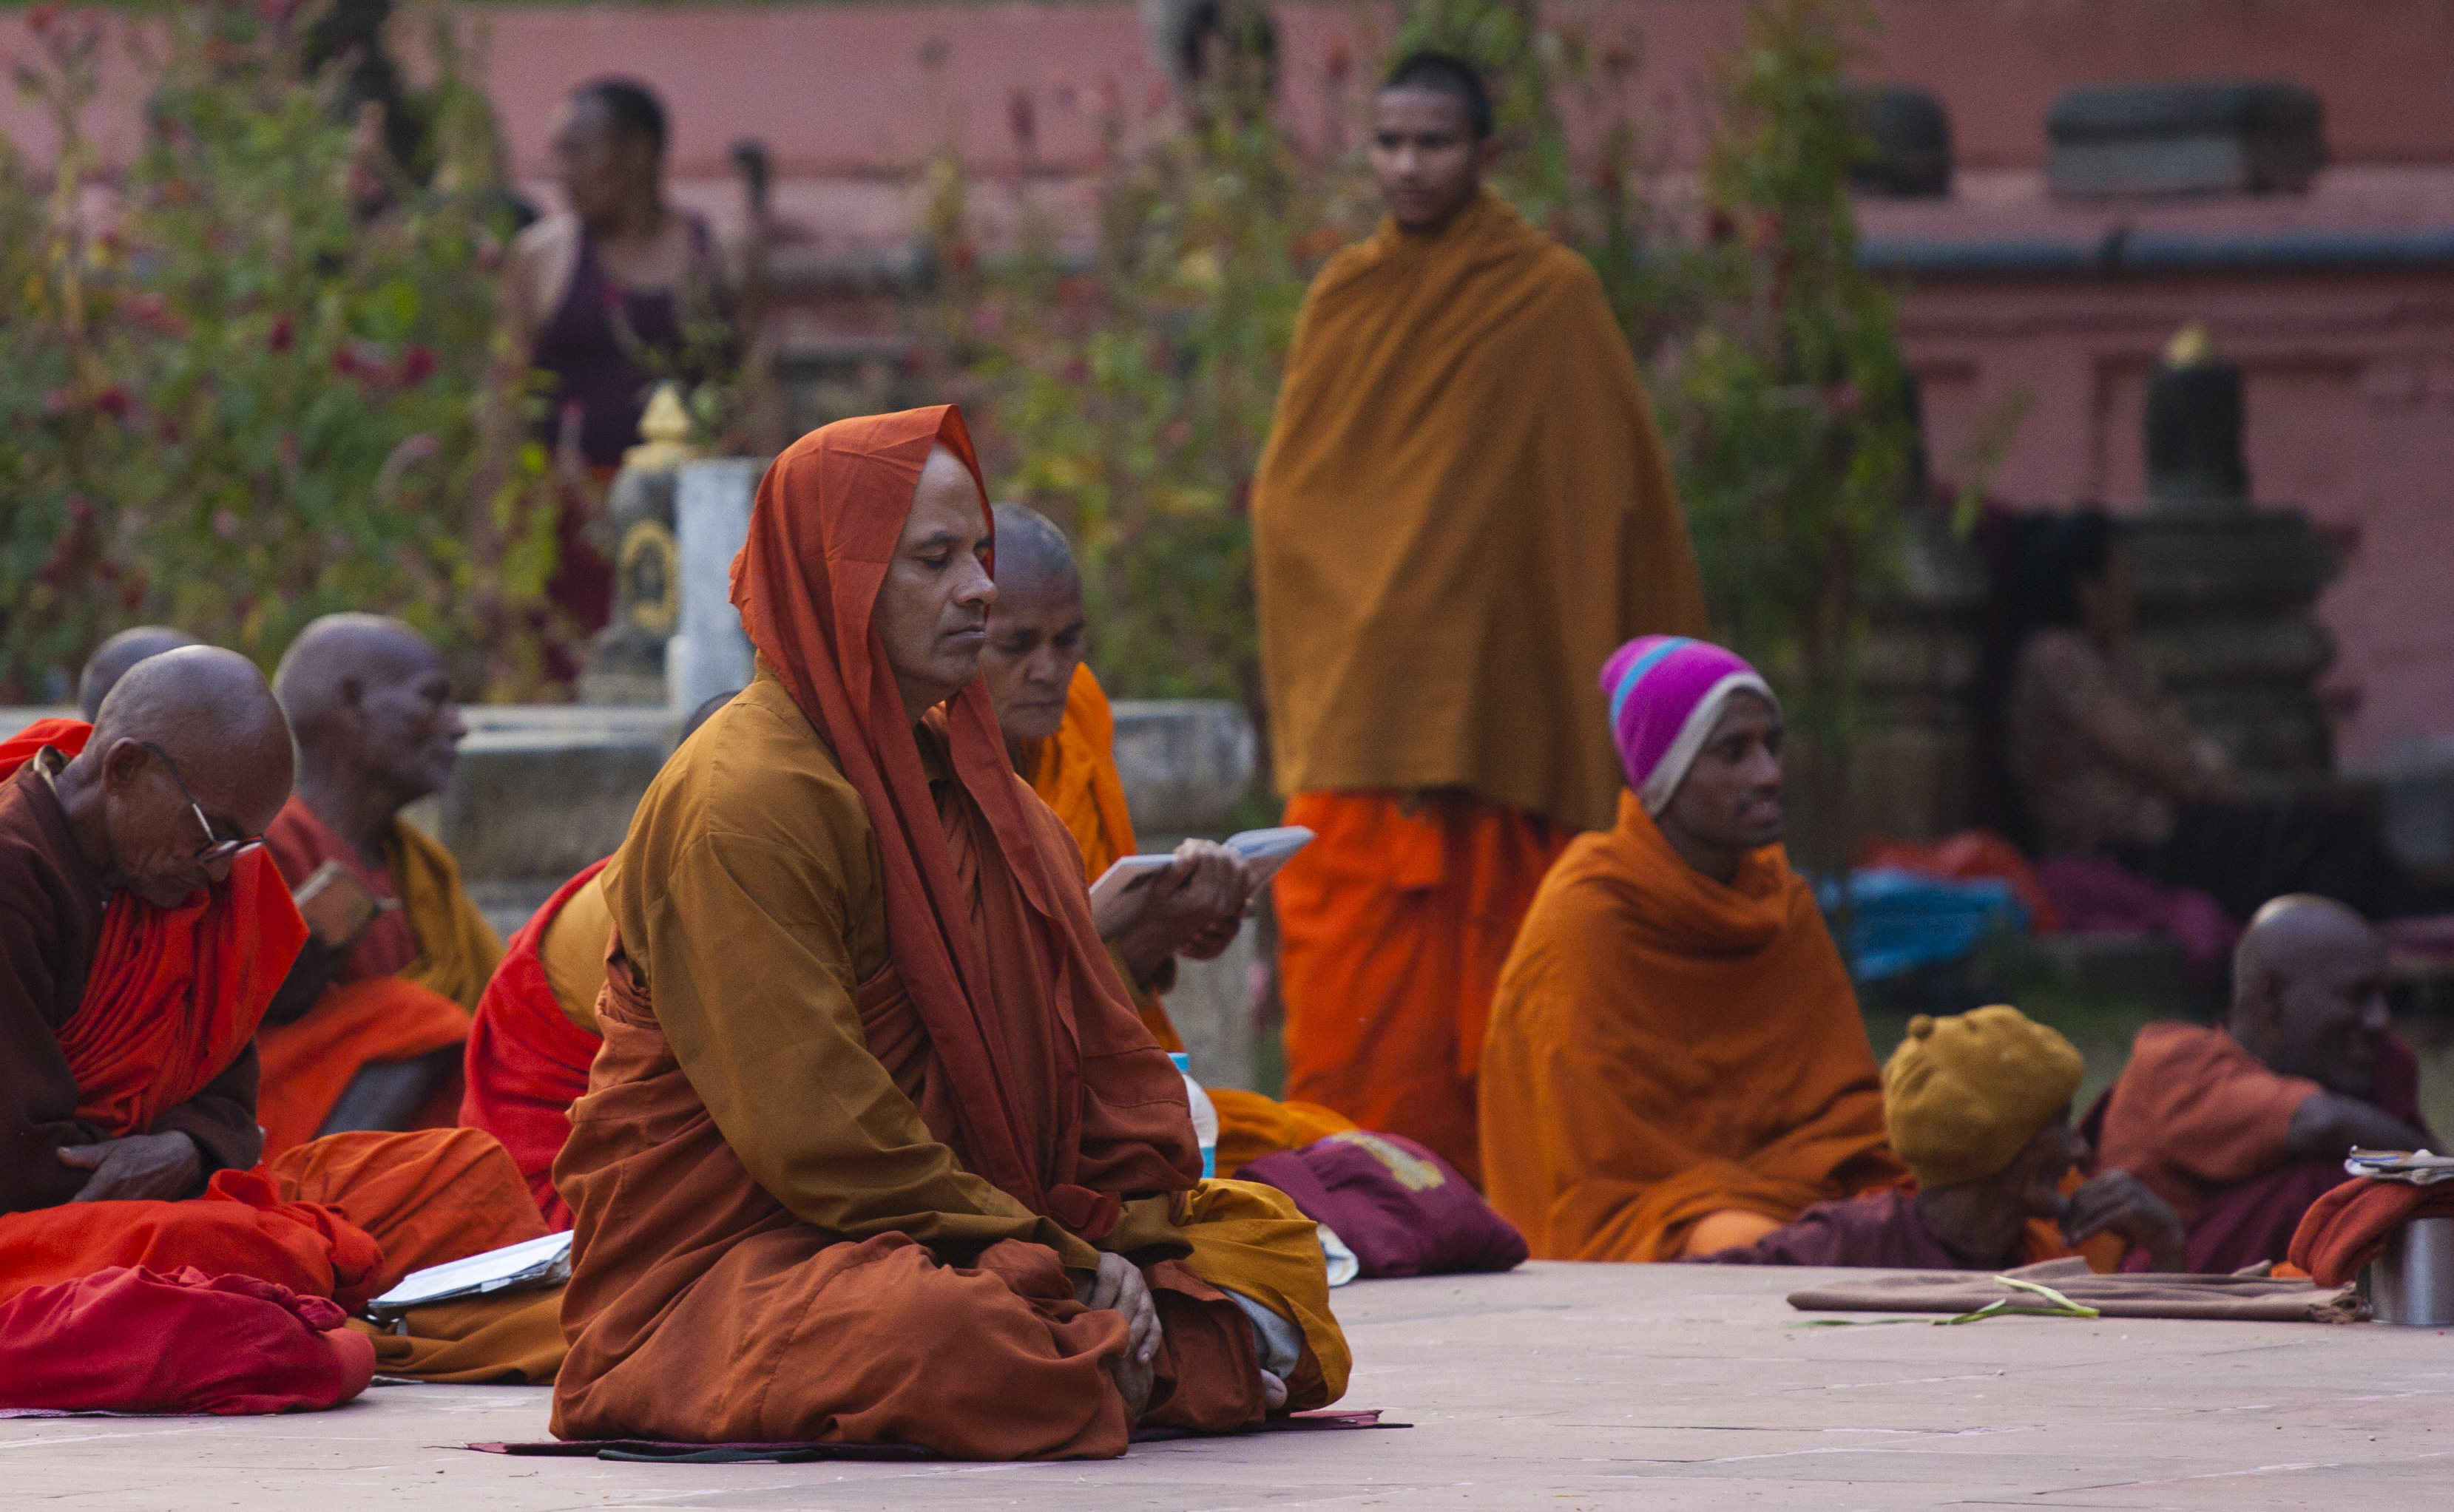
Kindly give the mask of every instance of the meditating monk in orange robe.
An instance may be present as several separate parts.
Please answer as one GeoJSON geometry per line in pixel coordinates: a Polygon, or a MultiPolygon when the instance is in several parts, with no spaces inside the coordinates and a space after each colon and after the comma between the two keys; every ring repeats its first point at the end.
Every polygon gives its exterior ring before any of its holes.
{"type": "Polygon", "coordinates": [[[2141,1028],[2124,1072],[2082,1125],[2094,1142],[2098,1167],[2127,1169],[2177,1209],[2188,1231],[2188,1269],[2225,1273],[2264,1261],[2283,1263],[2299,1222],[2318,1197],[2347,1179],[2342,1161],[2350,1148],[2418,1149],[2437,1143],[2417,1109],[2417,1060],[2388,1029],[2385,952],[2373,928],[2344,905],[2309,895],[2286,895],[2262,906],[2236,946],[2231,1013],[2223,1025],[2155,1023],[2141,1028]]]}
{"type": "Polygon", "coordinates": [[[1880,1078],[1852,988],[1808,884],[1789,868],[1782,850],[1780,718],[1772,691],[1744,661],[1720,648],[1680,637],[1645,637],[1611,657],[1602,678],[1629,785],[1614,829],[1579,838],[1544,882],[1501,978],[1483,1056],[1480,1112],[1488,1197],[1542,1259],[1658,1262],[1753,1243],[1812,1204],[1902,1183],[1907,1174],[1888,1146],[1880,1078]]]}
{"type": "Polygon", "coordinates": [[[433,646],[404,623],[370,615],[335,614],[310,624],[285,656],[275,686],[299,741],[298,790],[267,833],[268,846],[292,889],[302,888],[330,863],[383,907],[352,941],[311,940],[271,1010],[259,1040],[264,1070],[258,1107],[272,1155],[325,1132],[452,1126],[460,1102],[459,1060],[472,1014],[503,946],[461,887],[450,852],[398,817],[402,807],[448,785],[464,727],[453,703],[449,677],[433,646]]]}
{"type": "MultiPolygon", "coordinates": [[[[1070,545],[1052,522],[1022,505],[997,504],[994,511],[998,545],[997,587],[981,670],[1015,767],[1071,832],[1081,851],[1085,885],[1096,883],[1118,858],[1136,853],[1136,834],[1114,754],[1114,717],[1105,694],[1084,659],[1086,623],[1079,574],[1070,545]]],[[[1187,841],[1169,873],[1145,885],[1157,892],[1134,913],[1103,917],[1096,896],[1093,916],[1146,1026],[1165,1050],[1182,1052],[1186,1046],[1160,998],[1174,984],[1177,955],[1210,960],[1224,950],[1239,929],[1251,885],[1241,859],[1215,842],[1187,841]]],[[[1232,1177],[1249,1162],[1356,1127],[1352,1121],[1318,1104],[1275,1100],[1247,1089],[1218,1084],[1213,1075],[1246,1075],[1251,1069],[1196,1067],[1220,1121],[1216,1169],[1232,1177]]]]}
{"type": "Polygon", "coordinates": [[[1619,784],[1593,672],[1619,643],[1645,630],[1701,633],[1700,584],[1662,450],[1630,354],[1592,269],[1478,183],[1497,148],[1480,82],[1453,60],[1405,61],[1376,99],[1371,161],[1389,213],[1373,236],[1336,254],[1308,291],[1253,495],[1257,589],[1276,771],[1288,822],[1319,833],[1276,880],[1290,1094],[1430,1145],[1471,1176],[1478,1171],[1474,1084],[1494,983],[1541,876],[1574,833],[1610,826],[1619,784]]]}
{"type": "Polygon", "coordinates": [[[292,744],[281,711],[253,665],[227,651],[194,647],[140,662],[103,703],[99,725],[46,720],[0,746],[0,1115],[17,1146],[0,1167],[0,1300],[117,1266],[249,1276],[354,1307],[417,1269],[545,1232],[501,1149],[476,1132],[343,1136],[303,1146],[259,1167],[254,1029],[308,932],[258,837],[291,789],[292,744]]]}
{"type": "Polygon", "coordinates": [[[993,585],[990,519],[961,417],[950,407],[835,423],[788,448],[762,480],[733,587],[760,671],[660,772],[607,875],[615,934],[597,1018],[605,1037],[553,1179],[577,1217],[564,1322],[573,1345],[556,1386],[553,1430],[565,1438],[905,1442],[977,1459],[1116,1456],[1136,1421],[1219,1431],[1337,1398],[1349,1369],[1315,1227],[1271,1188],[1202,1180],[1180,1080],[1135,1014],[1092,925],[1074,842],[1015,773],[977,671],[993,585]]]}

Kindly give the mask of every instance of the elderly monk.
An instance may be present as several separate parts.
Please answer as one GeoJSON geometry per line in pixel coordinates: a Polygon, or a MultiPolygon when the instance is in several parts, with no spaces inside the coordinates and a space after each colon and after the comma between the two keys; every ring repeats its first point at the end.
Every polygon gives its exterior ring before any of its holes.
{"type": "Polygon", "coordinates": [[[1593,270],[1479,184],[1497,150],[1482,83],[1458,60],[1426,53],[1402,62],[1375,100],[1370,160],[1389,214],[1372,237],[1333,256],[1306,295],[1254,498],[1257,588],[1276,770],[1289,822],[1319,834],[1277,880],[1290,1093],[1431,1145],[1470,1176],[1478,1171],[1474,1084],[1494,984],[1539,880],[1573,833],[1610,826],[1618,785],[1604,711],[1589,679],[1617,645],[1642,631],[1701,632],[1700,584],[1661,448],[1630,354],[1593,270]]]}
{"type": "Polygon", "coordinates": [[[1748,1245],[1700,1257],[1704,1263],[1994,1270],[2082,1254],[2097,1271],[2111,1271],[2134,1249],[2156,1270],[2180,1270],[2184,1261],[2183,1232],[2172,1208],[2125,1171],[2108,1170],[2082,1183],[2072,1167],[2080,1145],[2069,1123],[2069,1104],[2083,1073],[2082,1057],[2062,1034],[2003,1005],[1949,1018],[1916,1017],[1883,1070],[1884,1111],[1891,1143],[1918,1184],[1810,1206],[1798,1219],[1748,1245]]]}
{"type": "MultiPolygon", "coordinates": [[[[602,1042],[594,1008],[606,980],[606,952],[613,926],[604,876],[610,858],[591,864],[559,888],[511,939],[480,1000],[462,1060],[465,1084],[459,1123],[495,1135],[514,1160],[548,1224],[557,1232],[572,1227],[573,1213],[553,1185],[553,1166],[570,1134],[569,1108],[587,1089],[591,1065],[602,1042]]],[[[738,694],[736,689],[705,700],[684,723],[677,744],[685,746],[713,714],[738,694]]]]}
{"type": "Polygon", "coordinates": [[[1645,637],[1619,648],[1601,680],[1628,783],[1615,828],[1577,840],[1543,883],[1500,980],[1481,1069],[1481,1133],[1490,1202],[1524,1233],[1537,1259],[1655,1262],[1751,1243],[1815,1204],[1899,1184],[1905,1175],[1887,1145],[1879,1075],[1849,980],[1807,883],[1789,868],[1782,850],[1781,716],[1771,688],[1734,653],[1682,637],[1645,637]]]}
{"type": "Polygon", "coordinates": [[[130,668],[102,705],[97,723],[46,720],[0,745],[0,1125],[10,1145],[0,1163],[0,1300],[120,1266],[251,1277],[354,1307],[413,1269],[544,1232],[502,1151],[474,1131],[337,1136],[258,1167],[256,1025],[308,932],[259,839],[292,788],[292,735],[263,676],[243,657],[200,646],[155,655],[130,668]]]}
{"type": "Polygon", "coordinates": [[[267,833],[268,846],[292,889],[302,889],[327,865],[372,901],[376,909],[352,939],[312,939],[266,1018],[261,1111],[272,1153],[332,1131],[451,1126],[460,1099],[458,1061],[473,1011],[503,946],[462,889],[450,852],[398,817],[400,809],[448,784],[464,731],[440,656],[425,637],[396,619],[335,613],[308,625],[282,660],[275,686],[299,745],[298,788],[267,833]]]}
{"type": "MultiPolygon", "coordinates": [[[[993,507],[997,544],[997,593],[981,665],[983,677],[1014,766],[1066,826],[1081,850],[1085,883],[1096,882],[1118,858],[1136,852],[1136,837],[1113,751],[1113,717],[1106,696],[1083,657],[1086,624],[1079,573],[1070,546],[1053,522],[1027,507],[1001,503],[993,507]]],[[[1169,873],[1127,897],[1134,912],[1103,913],[1095,903],[1095,924],[1130,988],[1143,1023],[1165,1050],[1183,1051],[1184,1044],[1159,998],[1174,983],[1177,955],[1214,959],[1236,937],[1250,890],[1247,869],[1234,852],[1210,841],[1186,841],[1169,873]]],[[[1278,1101],[1230,1086],[1206,1087],[1218,1116],[1217,1170],[1232,1176],[1247,1163],[1356,1127],[1352,1121],[1318,1104],[1278,1101]]]]}
{"type": "Polygon", "coordinates": [[[106,639],[88,660],[79,679],[79,701],[83,722],[91,725],[111,688],[136,663],[163,652],[198,644],[195,638],[169,626],[141,626],[123,630],[106,639]]]}
{"type": "Polygon", "coordinates": [[[1136,1016],[1092,925],[1072,837],[1016,776],[977,673],[993,587],[991,520],[960,414],[947,407],[832,424],[789,448],[763,478],[733,585],[759,673],[657,776],[608,876],[614,937],[597,1018],[606,1037],[553,1179],[577,1217],[564,1323],[573,1343],[556,1387],[553,1430],[564,1437],[907,1442],[981,1460],[1120,1455],[1135,1422],[1223,1431],[1337,1398],[1349,1369],[1315,1227],[1272,1189],[1203,1180],[1180,1080],[1136,1016]]]}
{"type": "Polygon", "coordinates": [[[2153,1023],[2139,1030],[2127,1068],[2084,1122],[2103,1166],[2128,1169],[2177,1209],[2189,1230],[2188,1269],[2226,1272],[2264,1261],[2283,1261],[2299,1221],[2317,1197],[2346,1179],[2342,1160],[2351,1147],[2410,1150],[2435,1144],[2417,1109],[2418,1063],[2388,1028],[2385,952],[2374,930],[2349,906],[2312,895],[2286,895],[2260,907],[2235,949],[2232,1005],[2224,1025],[2153,1023]]]}

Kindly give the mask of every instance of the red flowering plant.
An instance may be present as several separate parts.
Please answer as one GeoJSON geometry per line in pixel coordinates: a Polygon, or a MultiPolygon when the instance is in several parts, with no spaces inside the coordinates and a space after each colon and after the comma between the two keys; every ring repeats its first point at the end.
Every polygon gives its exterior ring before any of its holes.
{"type": "MultiPolygon", "coordinates": [[[[48,184],[14,151],[0,164],[0,682],[11,697],[56,695],[94,640],[130,622],[164,620],[271,664],[308,620],[343,607],[401,614],[453,649],[470,695],[518,691],[538,657],[522,640],[553,567],[552,515],[540,507],[543,459],[532,452],[507,478],[478,479],[478,424],[495,328],[493,257],[504,232],[446,160],[398,161],[369,106],[341,100],[342,59],[312,68],[304,41],[318,8],[209,0],[45,17],[20,85],[46,101],[61,146],[48,184]],[[104,50],[118,47],[148,86],[139,145],[131,162],[106,169],[83,131],[104,50]]],[[[484,100],[458,81],[448,16],[430,10],[437,81],[391,108],[416,112],[424,143],[462,140],[484,100]]]]}

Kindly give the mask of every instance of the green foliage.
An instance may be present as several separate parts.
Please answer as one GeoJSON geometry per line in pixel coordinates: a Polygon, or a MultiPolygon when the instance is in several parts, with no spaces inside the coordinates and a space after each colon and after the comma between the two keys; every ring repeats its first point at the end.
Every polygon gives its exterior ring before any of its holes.
{"type": "Polygon", "coordinates": [[[466,681],[496,692],[520,684],[536,664],[530,614],[553,566],[552,524],[534,451],[479,499],[479,419],[491,374],[495,258],[501,236],[453,149],[492,135],[484,100],[457,81],[448,23],[434,22],[445,75],[423,101],[444,155],[428,185],[412,180],[335,116],[330,90],[301,76],[297,44],[305,20],[269,6],[167,4],[142,9],[142,30],[88,15],[40,17],[41,60],[19,82],[45,104],[65,144],[46,190],[14,151],[0,166],[0,664],[13,697],[54,692],[95,640],[125,623],[162,619],[270,664],[309,619],[340,608],[399,613],[460,653],[466,681]],[[153,83],[138,156],[111,179],[77,129],[106,37],[143,39],[153,83]]]}
{"type": "Polygon", "coordinates": [[[1277,131],[1259,104],[1262,82],[1231,64],[1228,78],[1179,117],[1133,133],[1115,107],[1104,123],[1111,163],[1100,183],[1096,239],[1090,247],[1062,245],[1050,215],[1028,214],[1020,254],[991,269],[980,266],[969,227],[969,187],[951,159],[938,167],[933,229],[943,284],[935,335],[979,432],[997,496],[1033,504],[1069,527],[1080,550],[1100,676],[1123,695],[1237,698],[1260,714],[1248,498],[1299,305],[1311,274],[1365,214],[1351,178],[1324,169],[1277,131]]]}

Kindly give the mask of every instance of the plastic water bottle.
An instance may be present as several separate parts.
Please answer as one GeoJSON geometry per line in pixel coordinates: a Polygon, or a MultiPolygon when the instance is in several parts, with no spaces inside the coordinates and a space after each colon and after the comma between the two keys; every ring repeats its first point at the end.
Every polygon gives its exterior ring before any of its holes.
{"type": "Polygon", "coordinates": [[[1219,1130],[1218,1121],[1215,1106],[1202,1085],[1190,1075],[1190,1057],[1186,1052],[1170,1052],[1170,1058],[1183,1078],[1202,1161],[1204,1179],[1216,1177],[1216,1158],[1219,1130]]]}

